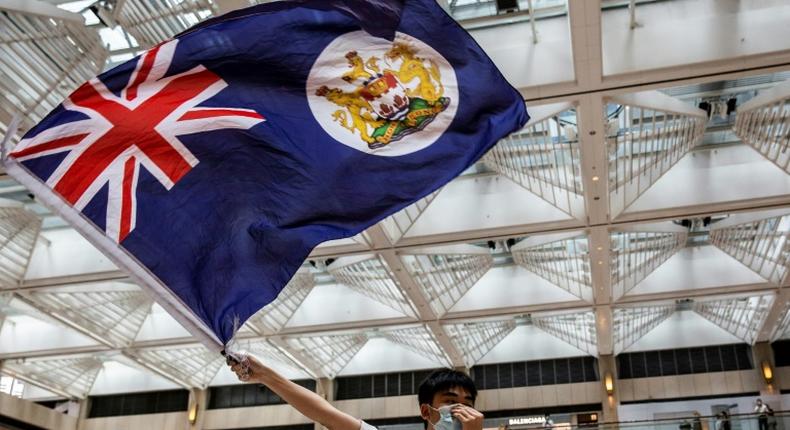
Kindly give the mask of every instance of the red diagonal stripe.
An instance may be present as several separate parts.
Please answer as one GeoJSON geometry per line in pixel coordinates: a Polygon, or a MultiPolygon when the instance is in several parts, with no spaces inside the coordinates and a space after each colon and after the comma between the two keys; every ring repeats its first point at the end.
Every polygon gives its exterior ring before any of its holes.
{"type": "Polygon", "coordinates": [[[11,153],[10,156],[17,158],[20,158],[40,153],[51,150],[76,145],[89,134],[86,133],[57,139],[20,150],[11,153]]]}
{"type": "Polygon", "coordinates": [[[124,171],[122,187],[121,213],[119,231],[119,242],[123,241],[126,236],[131,232],[131,224],[133,205],[133,194],[134,190],[132,188],[136,165],[136,158],[132,156],[127,159],[124,165],[124,171]]]}
{"type": "Polygon", "coordinates": [[[148,77],[153,66],[156,56],[161,45],[159,45],[145,52],[142,65],[138,71],[133,82],[128,88],[126,92],[126,100],[132,100],[137,97],[137,89],[148,77]]]}
{"type": "Polygon", "coordinates": [[[263,116],[254,111],[230,109],[224,109],[219,108],[215,109],[201,109],[188,111],[178,119],[178,121],[200,119],[217,117],[228,116],[237,116],[254,118],[259,119],[263,119],[263,116]]]}

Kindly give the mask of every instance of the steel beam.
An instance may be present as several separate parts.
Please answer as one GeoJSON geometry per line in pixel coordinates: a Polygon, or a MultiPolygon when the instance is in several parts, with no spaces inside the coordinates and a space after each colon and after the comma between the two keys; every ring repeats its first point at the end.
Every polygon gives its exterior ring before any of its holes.
{"type": "Polygon", "coordinates": [[[29,15],[34,15],[42,17],[68,21],[79,24],[84,24],[84,19],[82,15],[64,10],[52,4],[38,0],[0,0],[0,10],[19,13],[29,15]]]}
{"type": "Polygon", "coordinates": [[[788,304],[790,304],[790,289],[786,288],[782,288],[776,292],[776,295],[764,321],[757,335],[756,342],[772,342],[775,331],[783,328],[778,327],[787,311],[789,311],[788,304]]]}

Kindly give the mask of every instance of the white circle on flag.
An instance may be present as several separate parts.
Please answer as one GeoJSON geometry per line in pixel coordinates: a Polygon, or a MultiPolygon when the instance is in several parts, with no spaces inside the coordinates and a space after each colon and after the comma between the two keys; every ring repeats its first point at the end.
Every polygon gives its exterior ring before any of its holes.
{"type": "Polygon", "coordinates": [[[363,152],[381,156],[398,156],[416,152],[433,144],[445,131],[453,120],[458,104],[458,88],[455,73],[448,61],[435,50],[417,38],[398,32],[393,41],[375,37],[363,31],[355,31],[336,38],[320,54],[309,73],[306,86],[309,107],[313,115],[325,131],[338,142],[363,152]]]}

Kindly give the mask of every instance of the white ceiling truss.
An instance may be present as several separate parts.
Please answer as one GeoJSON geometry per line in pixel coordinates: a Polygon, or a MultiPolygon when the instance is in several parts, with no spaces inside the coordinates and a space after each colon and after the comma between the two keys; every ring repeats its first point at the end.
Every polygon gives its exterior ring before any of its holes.
{"type": "Polygon", "coordinates": [[[18,130],[27,131],[58,105],[70,92],[102,70],[108,53],[102,42],[96,29],[85,27],[78,15],[70,19],[65,11],[52,7],[56,12],[49,16],[36,15],[10,10],[0,14],[0,98],[0,127],[4,133],[15,115],[22,119],[18,130]]]}
{"type": "Polygon", "coordinates": [[[534,316],[531,317],[532,322],[535,326],[582,351],[590,355],[597,356],[598,352],[595,314],[591,311],[585,311],[583,312],[566,312],[554,314],[534,316]]]}
{"type": "Polygon", "coordinates": [[[357,292],[364,295],[408,316],[415,318],[417,317],[414,307],[399,287],[391,271],[384,261],[376,254],[365,255],[339,258],[327,267],[328,272],[334,277],[336,281],[345,285],[357,292]]]}
{"type": "Polygon", "coordinates": [[[23,279],[31,257],[41,226],[41,219],[33,213],[21,207],[0,207],[0,291],[4,288],[17,287],[23,279]]]}
{"type": "Polygon", "coordinates": [[[369,330],[359,330],[352,332],[312,336],[282,336],[282,340],[297,357],[306,359],[306,364],[316,367],[320,376],[332,378],[338,375],[363,347],[367,344],[368,340],[375,338],[384,338],[438,364],[450,366],[451,362],[440,346],[434,334],[424,325],[417,325],[397,328],[376,328],[369,330]]]}
{"type": "Polygon", "coordinates": [[[790,173],[790,152],[788,148],[790,144],[790,80],[762,92],[757,96],[740,106],[737,115],[734,131],[743,141],[786,172],[790,173]]]}
{"type": "Polygon", "coordinates": [[[251,326],[261,334],[269,334],[278,332],[285,326],[315,285],[315,280],[313,276],[306,271],[298,271],[283,289],[277,298],[273,302],[266,306],[248,320],[247,324],[251,326]]]}
{"type": "Polygon", "coordinates": [[[466,293],[493,265],[493,258],[488,248],[472,245],[462,244],[436,248],[429,248],[410,250],[402,254],[401,257],[414,280],[424,291],[434,312],[439,316],[446,314],[466,293]]]}
{"type": "Polygon", "coordinates": [[[729,333],[749,344],[754,344],[774,298],[770,293],[765,295],[716,299],[694,300],[693,310],[729,333]]]}
{"type": "Polygon", "coordinates": [[[34,291],[22,294],[50,313],[58,315],[104,340],[116,347],[125,347],[131,345],[151,309],[153,303],[149,296],[139,289],[123,291],[113,290],[111,284],[108,289],[97,291],[67,292],[57,291],[34,291]]]}
{"type": "Polygon", "coordinates": [[[148,48],[168,39],[216,13],[216,5],[210,0],[185,0],[177,2],[170,1],[154,2],[142,0],[121,0],[112,3],[120,6],[110,11],[114,19],[133,36],[142,48],[148,48]]]}
{"type": "Polygon", "coordinates": [[[297,368],[301,367],[299,363],[295,362],[292,357],[289,356],[276,346],[264,339],[259,338],[257,339],[245,339],[237,341],[232,347],[239,351],[251,354],[267,363],[276,362],[288,366],[297,368]]]}
{"type": "Polygon", "coordinates": [[[531,118],[524,128],[502,140],[484,156],[483,161],[491,169],[507,177],[569,215],[581,219],[584,215],[583,185],[581,179],[581,156],[579,146],[575,107],[570,103],[558,103],[549,105],[543,105],[530,109],[531,118]]]}
{"type": "Polygon", "coordinates": [[[757,219],[745,219],[740,224],[735,222],[745,217],[734,217],[711,230],[711,242],[716,246],[751,269],[758,274],[775,285],[780,285],[785,278],[787,273],[790,255],[790,245],[787,240],[790,235],[790,214],[778,214],[767,218],[757,219]]]}
{"type": "Polygon", "coordinates": [[[0,291],[0,330],[2,330],[3,325],[5,321],[7,314],[11,312],[12,310],[8,308],[8,305],[13,298],[13,294],[9,293],[4,293],[0,291]]]}
{"type": "Polygon", "coordinates": [[[102,361],[95,357],[87,356],[68,357],[53,359],[38,359],[16,360],[7,361],[3,363],[3,371],[9,373],[18,378],[41,386],[49,390],[68,397],[84,398],[90,391],[96,378],[102,367],[102,361]]]}
{"type": "Polygon", "coordinates": [[[782,317],[777,325],[772,337],[772,340],[786,339],[790,339],[790,302],[785,302],[783,311],[782,312],[782,317]]]}
{"type": "Polygon", "coordinates": [[[443,325],[451,340],[462,353],[467,367],[471,367],[475,364],[516,328],[516,321],[512,319],[507,320],[470,322],[449,324],[443,325]]]}
{"type": "Polygon", "coordinates": [[[534,236],[528,238],[511,247],[511,254],[515,263],[538,275],[564,290],[585,301],[592,302],[593,298],[588,240],[586,235],[572,232],[562,234],[534,236]]]}
{"type": "Polygon", "coordinates": [[[647,91],[610,97],[609,103],[617,106],[614,116],[606,118],[606,131],[609,165],[610,213],[613,218],[621,213],[700,141],[704,134],[707,121],[707,112],[657,91],[647,91]]]}
{"type": "Polygon", "coordinates": [[[676,308],[675,304],[656,304],[658,305],[638,306],[615,308],[613,312],[614,324],[613,331],[614,349],[616,355],[626,350],[649,332],[655,328],[668,318],[675,312],[676,308]]]}
{"type": "Polygon", "coordinates": [[[201,345],[138,349],[128,352],[128,355],[147,367],[157,370],[161,374],[171,380],[185,387],[194,387],[205,388],[216,375],[220,367],[225,364],[225,359],[214,351],[210,351],[201,345]]]}
{"type": "Polygon", "coordinates": [[[311,362],[319,367],[320,376],[334,378],[353,358],[365,344],[368,338],[364,333],[352,333],[348,334],[334,334],[310,336],[289,336],[283,338],[284,342],[300,354],[309,358],[311,362]]]}
{"type": "Polygon", "coordinates": [[[416,353],[426,358],[442,364],[447,367],[451,367],[451,362],[439,345],[433,333],[423,325],[392,330],[380,330],[381,336],[395,343],[399,344],[416,353]]]}
{"type": "Polygon", "coordinates": [[[645,231],[613,231],[610,236],[611,247],[610,251],[611,259],[611,280],[614,296],[619,297],[625,295],[686,244],[687,236],[687,231],[661,231],[657,232],[645,231]]]}
{"type": "MultiPolygon", "coordinates": [[[[787,241],[790,192],[781,188],[772,195],[758,192],[782,179],[753,184],[754,194],[680,202],[673,189],[662,204],[641,206],[653,192],[692,158],[707,166],[691,172],[677,188],[718,181],[734,187],[738,183],[716,173],[711,141],[724,135],[720,152],[744,147],[731,131],[762,155],[753,177],[776,165],[785,173],[790,163],[790,82],[781,66],[741,71],[754,55],[723,60],[697,77],[695,67],[640,72],[624,76],[603,75],[601,48],[593,36],[602,36],[600,0],[593,7],[572,1],[568,9],[577,82],[518,87],[527,100],[531,119],[523,129],[500,142],[478,163],[466,171],[461,179],[484,184],[460,189],[453,182],[379,223],[387,240],[380,241],[367,235],[318,247],[317,268],[304,267],[273,304],[254,315],[234,346],[269,361],[300,368],[314,377],[336,377],[372,339],[384,339],[438,364],[473,366],[521,324],[529,324],[589,354],[597,355],[596,343],[613,344],[615,353],[624,351],[671,316],[683,299],[692,310],[745,342],[790,337],[790,308],[770,302],[773,292],[787,298],[787,241]],[[673,256],[686,258],[688,230],[672,225],[672,221],[709,215],[729,217],[711,224],[711,243],[742,263],[768,281],[646,292],[637,286],[663,264],[673,256]],[[295,316],[320,287],[338,283],[378,303],[350,294],[349,299],[368,305],[384,304],[404,316],[299,325],[295,316]],[[727,121],[710,119],[696,105],[708,97],[726,99],[734,94],[742,102],[727,121]],[[498,281],[512,289],[513,303],[476,307],[498,281]],[[597,324],[589,309],[595,291],[595,311],[612,324],[597,324]],[[511,261],[542,279],[527,278],[511,261]],[[772,309],[771,331],[766,329],[768,308],[772,309]],[[583,300],[571,302],[559,288],[583,300]],[[452,223],[463,218],[475,218],[475,223],[452,223]],[[769,213],[749,212],[758,205],[769,213]],[[542,287],[543,278],[558,288],[542,287]]],[[[0,208],[0,328],[32,316],[12,307],[21,302],[53,317],[39,319],[77,329],[100,343],[93,345],[2,351],[3,371],[67,397],[88,395],[105,356],[121,354],[148,370],[186,387],[205,387],[217,375],[222,359],[185,336],[137,340],[144,318],[155,316],[141,293],[120,282],[109,288],[82,289],[84,280],[104,284],[124,276],[118,271],[31,276],[31,250],[47,256],[50,245],[40,233],[42,216],[51,221],[25,189],[6,177],[0,177],[0,194],[39,212],[36,216],[20,207],[0,208]]],[[[189,0],[183,1],[101,0],[98,14],[106,23],[84,25],[81,15],[52,7],[34,14],[11,9],[0,1],[0,72],[0,134],[5,132],[14,114],[21,114],[20,133],[31,128],[72,90],[102,69],[108,54],[97,30],[118,29],[134,38],[122,52],[112,49],[113,56],[126,58],[222,11],[234,0],[189,0]]],[[[508,70],[513,60],[492,55],[507,77],[520,82],[523,70],[508,70]]],[[[472,30],[485,50],[491,46],[483,31],[472,30]]],[[[545,35],[548,19],[534,23],[545,35]]],[[[540,37],[530,48],[540,48],[546,40],[540,37]]],[[[736,159],[726,165],[736,167],[744,160],[736,159]]]]}
{"type": "Polygon", "coordinates": [[[382,221],[381,224],[386,230],[389,237],[393,240],[398,240],[404,237],[440,192],[441,188],[431,193],[382,221]]]}

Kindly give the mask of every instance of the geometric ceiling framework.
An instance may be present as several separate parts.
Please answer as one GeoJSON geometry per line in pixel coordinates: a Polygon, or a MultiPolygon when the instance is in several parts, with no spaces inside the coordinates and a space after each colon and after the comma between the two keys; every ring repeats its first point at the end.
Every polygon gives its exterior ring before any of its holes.
{"type": "Polygon", "coordinates": [[[399,240],[404,237],[440,192],[442,189],[440,188],[415,202],[402,210],[383,220],[381,224],[384,229],[392,240],[399,240]]]}
{"type": "Polygon", "coordinates": [[[41,291],[22,293],[40,308],[51,314],[58,315],[91,333],[96,335],[115,347],[125,347],[131,344],[136,337],[151,309],[153,302],[146,293],[138,289],[126,291],[118,291],[117,286],[111,284],[105,291],[98,290],[77,292],[41,291]]]}
{"type": "Polygon", "coordinates": [[[772,303],[774,298],[770,293],[765,295],[742,297],[733,297],[718,299],[708,299],[694,301],[693,310],[699,314],[734,336],[749,344],[754,344],[772,303]]]}
{"type": "Polygon", "coordinates": [[[150,349],[138,349],[129,354],[143,364],[160,371],[170,379],[188,387],[206,388],[219,370],[225,363],[225,359],[214,351],[210,351],[201,345],[195,346],[154,348],[150,349]]]}
{"type": "Polygon", "coordinates": [[[445,331],[447,332],[455,346],[462,352],[466,366],[471,367],[483,357],[516,328],[516,321],[512,319],[506,320],[473,322],[449,324],[444,325],[445,331]]]}
{"type": "Polygon", "coordinates": [[[743,142],[749,145],[786,172],[790,173],[790,151],[787,150],[790,142],[790,80],[762,92],[758,95],[740,106],[738,110],[734,131],[743,142]]]}
{"type": "Polygon", "coordinates": [[[155,45],[181,32],[203,20],[211,16],[216,6],[209,0],[187,0],[179,2],[153,2],[141,0],[118,0],[108,2],[107,13],[126,29],[144,49],[155,45]],[[120,8],[111,7],[120,4],[120,8]]]}
{"type": "MultiPolygon", "coordinates": [[[[531,314],[496,320],[482,321],[472,321],[444,324],[444,328],[453,343],[461,352],[467,367],[472,367],[491,351],[515,330],[519,326],[533,326],[554,337],[590,355],[597,355],[597,345],[595,327],[595,317],[593,311],[531,314]]],[[[527,349],[537,347],[537,345],[522,345],[527,349]]]]}
{"type": "Polygon", "coordinates": [[[28,130],[58,105],[72,91],[102,70],[108,53],[95,29],[85,27],[81,16],[67,12],[50,5],[40,5],[46,7],[48,16],[44,16],[10,11],[0,14],[0,61],[0,136],[4,135],[15,115],[20,119],[19,130],[23,132],[28,130]]]}
{"type": "Polygon", "coordinates": [[[782,313],[782,317],[779,321],[774,332],[771,340],[774,341],[781,339],[790,339],[790,301],[784,304],[784,309],[782,313]]]}
{"type": "Polygon", "coordinates": [[[298,271],[280,293],[274,301],[267,305],[249,319],[246,323],[253,327],[259,333],[264,334],[275,333],[279,331],[285,326],[313,288],[315,284],[314,276],[306,271],[298,271]]]}
{"type": "Polygon", "coordinates": [[[574,347],[591,355],[598,356],[597,345],[596,322],[594,312],[590,311],[583,312],[567,312],[548,315],[532,316],[531,320],[535,326],[574,347]]]}
{"type": "Polygon", "coordinates": [[[489,248],[464,244],[435,248],[428,248],[417,250],[409,250],[402,253],[401,257],[414,280],[424,291],[433,310],[440,317],[446,314],[463,296],[493,265],[493,260],[489,248]]]}
{"type": "Polygon", "coordinates": [[[675,303],[664,302],[652,304],[618,307],[613,310],[614,322],[613,333],[615,355],[626,351],[638,341],[669,318],[677,311],[692,311],[706,319],[733,336],[748,344],[754,344],[767,316],[774,299],[774,294],[762,294],[764,295],[730,296],[720,298],[690,299],[679,300],[675,303]]]}
{"type": "Polygon", "coordinates": [[[524,128],[503,139],[484,156],[483,161],[489,168],[507,177],[572,217],[580,218],[584,217],[584,202],[581,175],[581,158],[574,106],[570,103],[559,103],[548,105],[541,105],[530,109],[531,118],[524,128]]]}
{"type": "Polygon", "coordinates": [[[307,367],[311,368],[320,376],[331,378],[337,376],[356,355],[371,339],[382,338],[399,345],[421,356],[444,366],[450,366],[450,362],[445,354],[439,346],[433,333],[423,325],[398,328],[378,328],[370,330],[351,333],[341,333],[312,336],[285,336],[281,339],[287,346],[289,351],[293,351],[297,359],[304,360],[307,367]]]}
{"type": "Polygon", "coordinates": [[[672,304],[625,307],[615,308],[613,312],[614,325],[613,328],[614,354],[618,354],[625,351],[640,339],[672,315],[676,309],[676,304],[672,304]]]}
{"type": "Polygon", "coordinates": [[[55,359],[33,359],[7,361],[3,363],[3,370],[18,378],[34,384],[38,384],[49,390],[67,397],[84,398],[89,392],[98,374],[102,368],[102,361],[94,357],[87,356],[83,357],[67,357],[55,359]]]}
{"type": "Polygon", "coordinates": [[[376,254],[365,254],[356,256],[339,258],[326,267],[328,272],[339,282],[355,291],[408,316],[416,318],[417,315],[413,307],[400,288],[387,264],[376,254]]]}
{"type": "Polygon", "coordinates": [[[367,341],[367,337],[361,333],[339,334],[309,336],[287,337],[283,339],[286,344],[299,354],[297,358],[310,368],[317,370],[319,375],[332,378],[336,375],[348,364],[367,341]]]}
{"type": "Polygon", "coordinates": [[[648,229],[656,224],[632,227],[627,231],[614,231],[610,233],[611,281],[614,298],[621,297],[630,291],[662,264],[679,250],[685,246],[688,234],[684,227],[663,224],[660,231],[638,231],[643,228],[648,229]]]}
{"type": "Polygon", "coordinates": [[[16,202],[10,202],[0,201],[0,227],[0,289],[17,287],[23,279],[29,263],[42,223],[40,218],[33,213],[23,208],[16,202]]]}
{"type": "Polygon", "coordinates": [[[615,110],[606,118],[606,133],[608,145],[610,204],[610,216],[614,218],[618,216],[698,143],[703,137],[707,120],[707,112],[655,90],[614,96],[609,99],[615,110]]]}
{"type": "Polygon", "coordinates": [[[511,247],[511,254],[515,263],[534,273],[566,291],[583,300],[590,302],[593,300],[588,243],[586,236],[571,232],[552,235],[533,236],[525,239],[511,247]]]}
{"type": "Polygon", "coordinates": [[[786,276],[790,254],[790,244],[788,240],[790,233],[790,210],[779,210],[769,214],[757,214],[735,215],[711,228],[711,242],[720,249],[739,261],[759,275],[775,285],[781,285],[786,276]]]}

